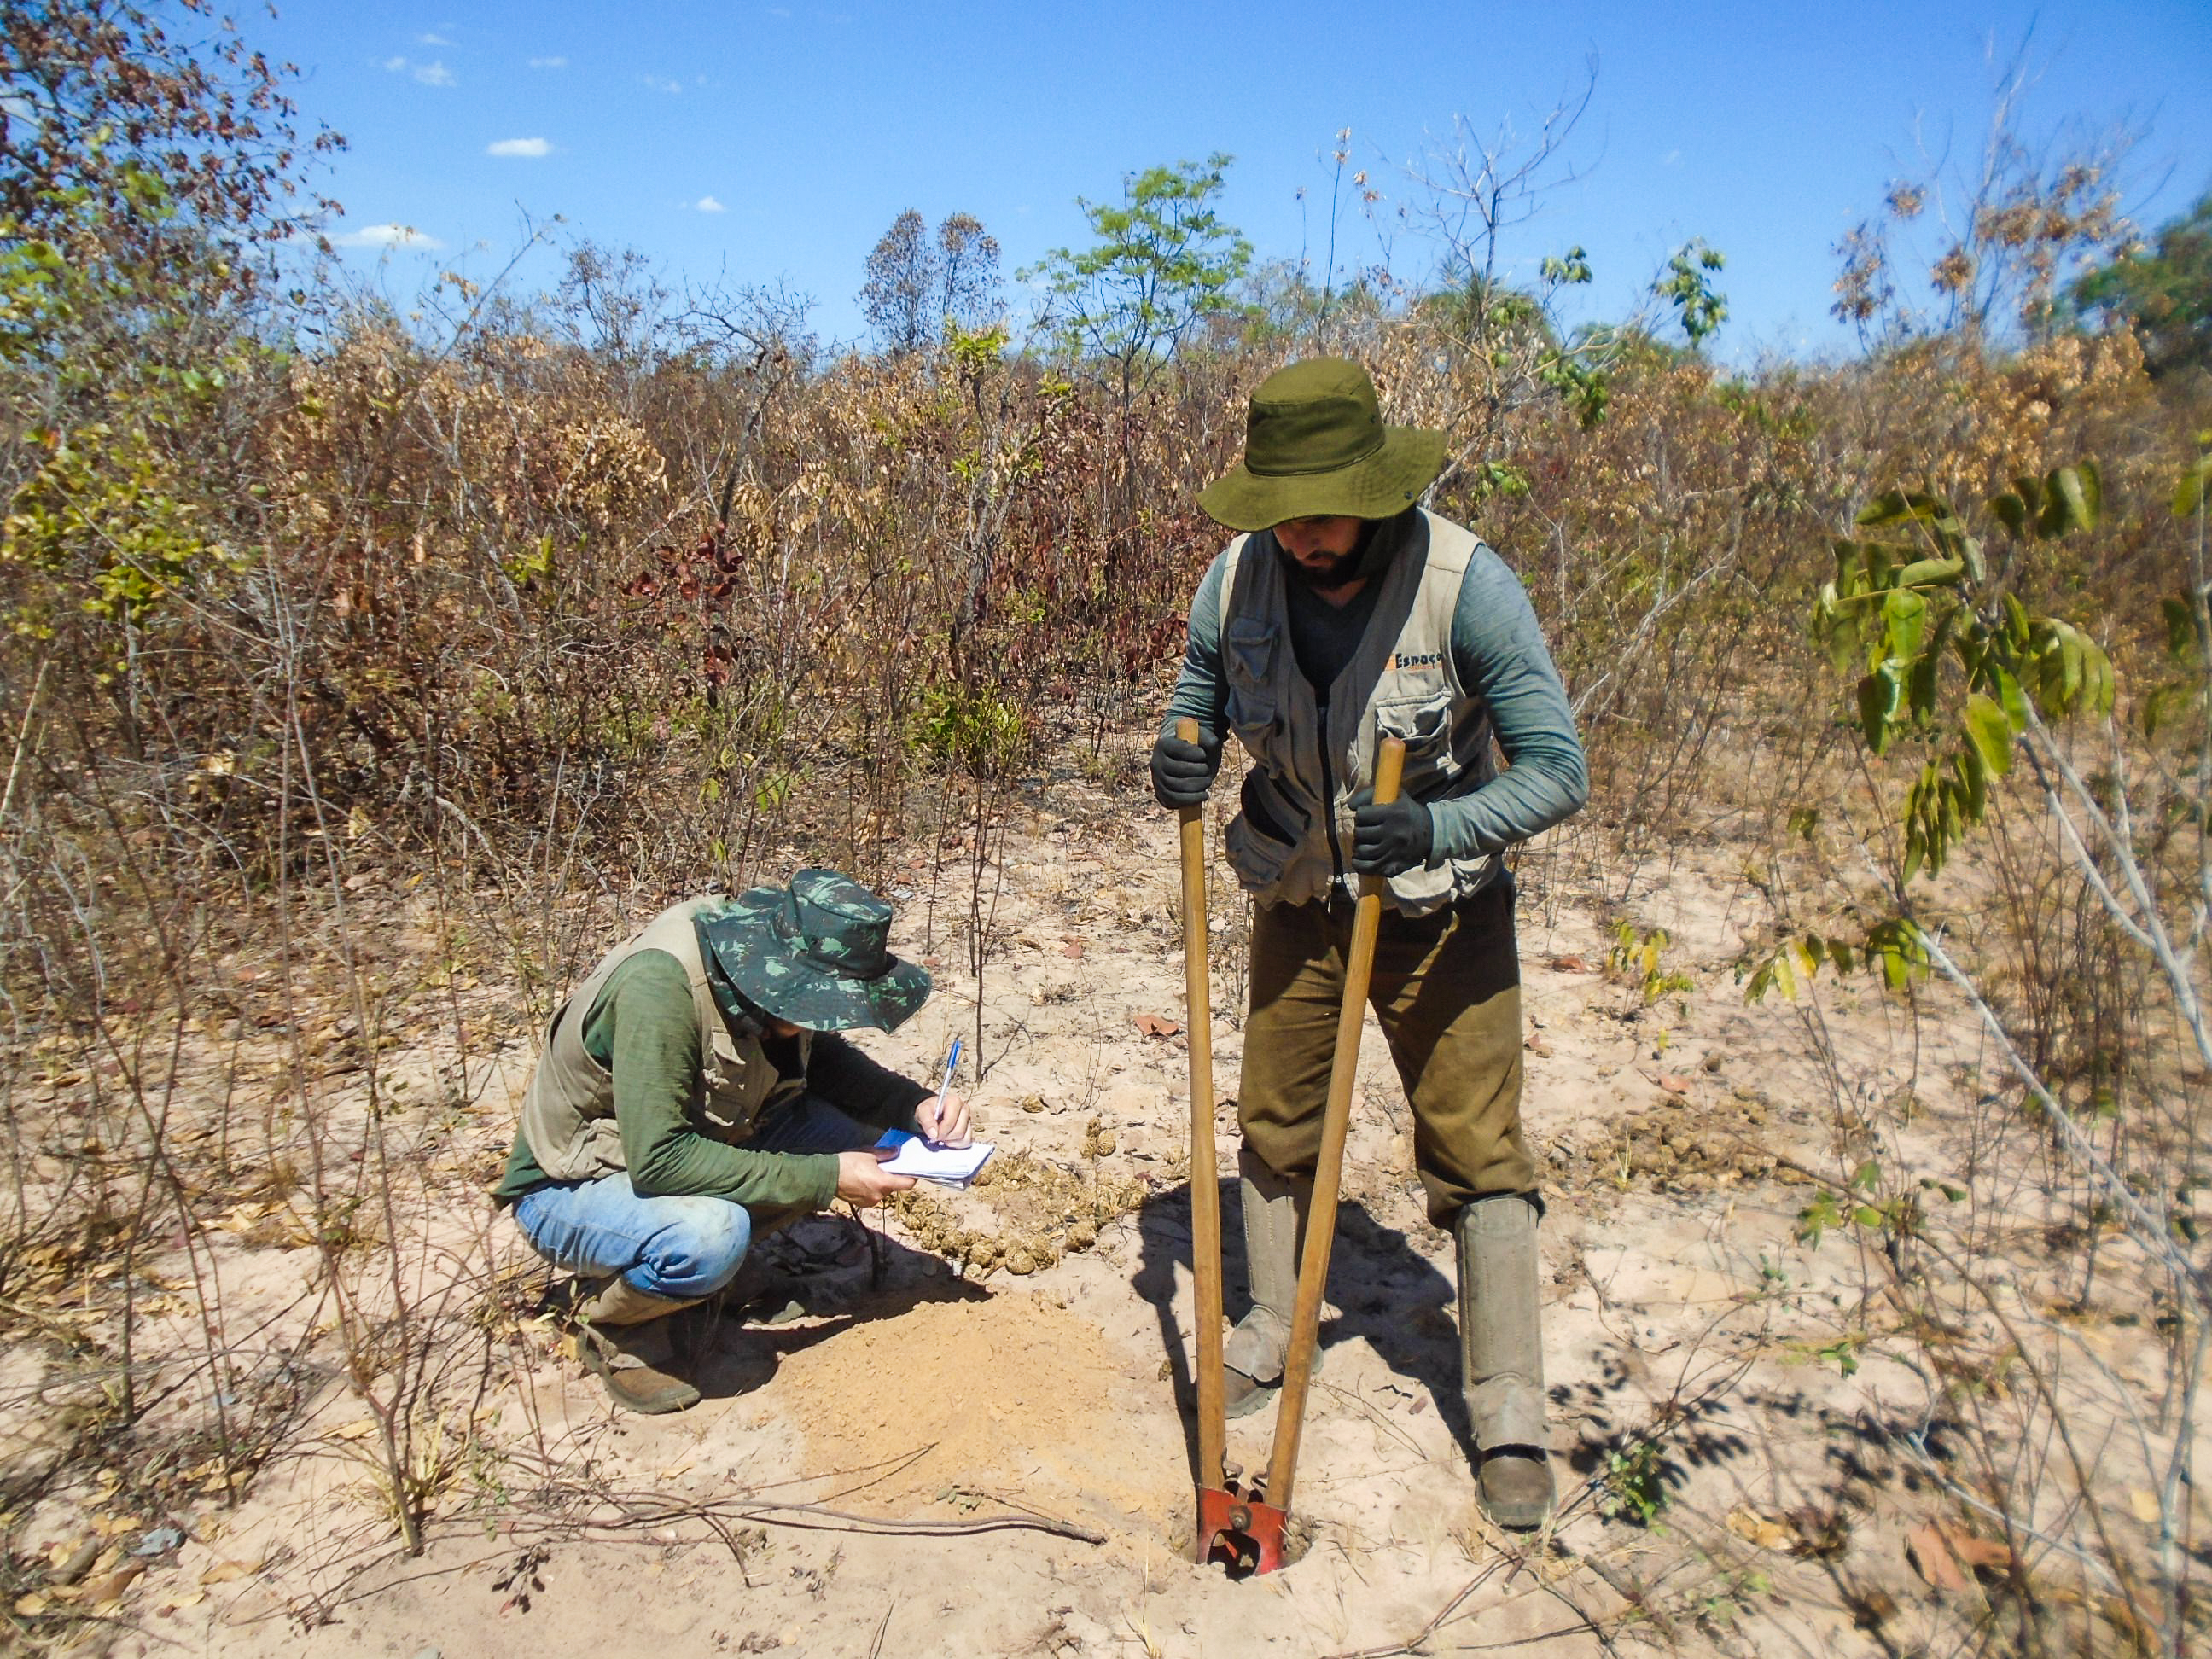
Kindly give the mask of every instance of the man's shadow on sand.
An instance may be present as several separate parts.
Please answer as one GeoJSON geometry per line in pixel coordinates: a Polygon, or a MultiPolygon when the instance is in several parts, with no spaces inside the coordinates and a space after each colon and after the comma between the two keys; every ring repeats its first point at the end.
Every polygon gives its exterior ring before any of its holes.
{"type": "MultiPolygon", "coordinates": [[[[687,1376],[707,1401],[726,1401],[757,1391],[772,1379],[783,1359],[865,1324],[896,1317],[925,1303],[988,1301],[990,1290],[958,1276],[950,1263],[841,1212],[811,1214],[761,1241],[762,1253],[785,1280],[779,1291],[752,1311],[728,1309],[716,1322],[702,1322],[691,1336],[687,1376]],[[762,1317],[782,1315],[786,1302],[798,1304],[790,1319],[762,1317]]],[[[538,1303],[540,1310],[551,1304],[557,1286],[549,1273],[548,1289],[538,1303]]]]}
{"type": "MultiPolygon", "coordinates": [[[[1457,1292],[1452,1280],[1416,1249],[1406,1233],[1377,1223],[1358,1200],[1346,1197],[1339,1204],[1326,1300],[1341,1310],[1322,1318],[1318,1337],[1322,1364],[1314,1381],[1316,1391],[1330,1386],[1328,1352],[1344,1343],[1364,1338],[1395,1373],[1426,1390],[1440,1420],[1466,1455],[1474,1455],[1472,1428],[1461,1390],[1461,1363],[1455,1315],[1457,1292]]],[[[1192,1372],[1193,1334],[1182,1328],[1175,1310],[1176,1269],[1192,1270],[1190,1194],[1187,1183],[1155,1194],[1134,1213],[1140,1240],[1140,1262],[1131,1285],[1155,1311],[1194,1479],[1197,1468],[1195,1382],[1192,1372]]],[[[1241,1292],[1246,1282],[1239,1182],[1232,1178],[1220,1182],[1224,1300],[1231,1322],[1249,1304],[1241,1292]]]]}

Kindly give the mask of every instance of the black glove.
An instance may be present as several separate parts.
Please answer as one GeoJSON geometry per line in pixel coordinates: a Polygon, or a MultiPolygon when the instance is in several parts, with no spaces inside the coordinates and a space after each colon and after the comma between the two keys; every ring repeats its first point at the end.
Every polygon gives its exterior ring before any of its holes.
{"type": "Polygon", "coordinates": [[[1151,758],[1152,781],[1156,799],[1170,810],[1203,805],[1220,761],[1221,741],[1201,729],[1198,744],[1187,742],[1168,732],[1158,738],[1151,758]]]}
{"type": "Polygon", "coordinates": [[[1359,791],[1349,802],[1354,811],[1352,868],[1360,874],[1389,878],[1428,862],[1432,845],[1432,826],[1429,808],[1419,801],[1403,798],[1384,805],[1374,803],[1372,787],[1359,791]]]}

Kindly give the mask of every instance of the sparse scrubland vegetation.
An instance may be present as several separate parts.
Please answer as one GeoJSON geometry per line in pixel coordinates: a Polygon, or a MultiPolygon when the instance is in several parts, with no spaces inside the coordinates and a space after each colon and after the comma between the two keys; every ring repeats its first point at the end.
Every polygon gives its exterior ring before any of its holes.
{"type": "MultiPolygon", "coordinates": [[[[2208,1516],[2195,1456],[2212,1334],[2212,1018],[2206,1012],[2212,717],[2205,210],[2140,234],[2119,218],[2111,155],[2039,161],[1999,133],[1978,177],[1900,183],[1842,252],[1837,303],[1864,342],[1844,360],[1724,369],[1704,349],[1725,313],[1721,256],[1686,247],[1637,317],[1563,332],[1554,301],[1590,273],[1565,246],[1523,287],[1498,273],[1554,143],[1439,153],[1408,179],[1392,264],[1335,292],[1256,255],[1218,216],[1225,156],[1140,173],[1036,274],[1042,319],[1004,315],[995,242],[969,217],[895,226],[866,270],[879,349],[830,349],[780,290],[688,288],[633,256],[564,240],[551,293],[450,276],[399,310],[315,267],[293,217],[314,173],[276,74],[249,52],[184,54],[120,4],[0,8],[0,1413],[25,1419],[0,1468],[0,1619],[20,1643],[106,1643],[129,1618],[130,1528],[243,1497],[333,1382],[366,1402],[371,1428],[349,1443],[386,1530],[416,1548],[433,1513],[572,1498],[579,1475],[473,1427],[527,1275],[475,1196],[496,1164],[445,1156],[463,1124],[508,1110],[486,1087],[502,1048],[517,1060],[580,964],[666,897],[823,862],[915,890],[950,957],[988,975],[1007,837],[1063,789],[1147,813],[1135,759],[1180,650],[1185,607],[1220,538],[1192,500],[1238,453],[1246,392],[1285,361],[1334,351],[1370,366],[1391,417],[1452,435],[1437,507],[1479,529],[1526,580],[1592,755],[1593,808],[1523,860],[1532,894],[1595,893],[1653,1005],[1679,994],[1641,908],[1688,866],[1739,882],[1744,988],[1779,1001],[1830,1081],[1833,1156],[1790,1164],[1802,1238],[1856,1264],[1818,1361],[1831,1371],[1886,1353],[1920,1382],[1917,1408],[1856,1429],[1919,1493],[1915,1564],[1944,1597],[1931,1636],[1892,1639],[1893,1591],[1832,1573],[1871,1650],[2183,1654],[2207,1641],[2208,1516]],[[1832,1037],[1840,1002],[1967,1033],[1911,1087],[1869,1098],[1832,1037]],[[254,1242],[313,1254],[278,1338],[230,1315],[231,1263],[254,1242]],[[118,1520],[82,1560],[26,1542],[25,1518],[58,1501],[118,1520]]],[[[1687,1408],[1613,1449],[1607,1524],[1662,1523],[1658,1463],[1687,1408]]],[[[1729,1642],[1764,1599],[1737,1577],[1719,1613],[1625,1612],[1648,1639],[1729,1642]]],[[[1787,1520],[1798,1559],[1832,1558],[1851,1525],[1847,1472],[1826,1510],[1787,1520]]],[[[1643,1180],[1623,1133],[1616,1185],[1643,1180]]]]}

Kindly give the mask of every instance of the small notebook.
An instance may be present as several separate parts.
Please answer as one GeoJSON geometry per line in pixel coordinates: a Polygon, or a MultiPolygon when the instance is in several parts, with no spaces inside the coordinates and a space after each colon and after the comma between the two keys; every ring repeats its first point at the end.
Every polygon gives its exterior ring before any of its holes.
{"type": "Polygon", "coordinates": [[[941,1146],[905,1131],[888,1131],[877,1144],[880,1147],[896,1149],[896,1155],[882,1165],[887,1172],[908,1175],[951,1188],[967,1188],[995,1150],[992,1144],[977,1142],[961,1147],[941,1146]]]}

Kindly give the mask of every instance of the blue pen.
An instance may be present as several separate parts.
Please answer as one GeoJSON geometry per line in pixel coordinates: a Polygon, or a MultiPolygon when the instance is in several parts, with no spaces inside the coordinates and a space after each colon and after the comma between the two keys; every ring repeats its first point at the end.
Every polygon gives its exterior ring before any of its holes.
{"type": "MultiPolygon", "coordinates": [[[[961,1051],[961,1039],[956,1036],[951,1041],[939,1090],[937,1097],[935,1119],[940,1127],[945,1099],[955,1074],[958,1057],[961,1051]]],[[[933,1146],[939,1143],[933,1139],[930,1143],[933,1146]]]]}

